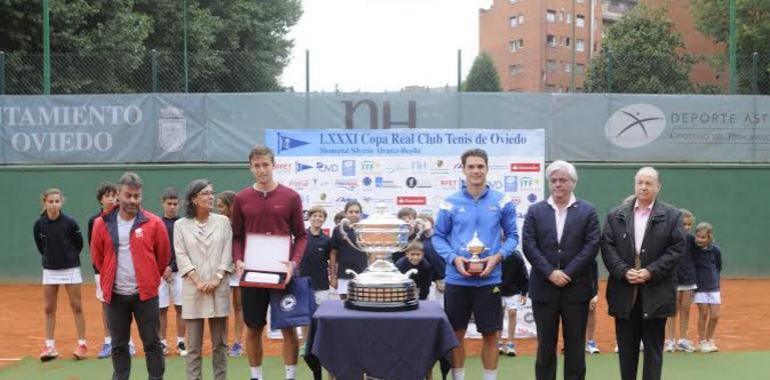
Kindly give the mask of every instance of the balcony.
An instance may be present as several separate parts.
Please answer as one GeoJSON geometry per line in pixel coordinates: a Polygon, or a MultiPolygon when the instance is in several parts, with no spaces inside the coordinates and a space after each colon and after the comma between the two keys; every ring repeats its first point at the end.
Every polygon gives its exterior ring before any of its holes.
{"type": "Polygon", "coordinates": [[[602,0],[602,18],[605,23],[613,23],[619,20],[622,16],[633,8],[638,2],[638,0],[602,0]]]}

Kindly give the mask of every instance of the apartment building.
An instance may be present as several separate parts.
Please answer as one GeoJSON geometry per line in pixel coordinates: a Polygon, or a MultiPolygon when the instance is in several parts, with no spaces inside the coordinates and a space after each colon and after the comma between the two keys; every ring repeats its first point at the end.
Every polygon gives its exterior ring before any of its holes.
{"type": "Polygon", "coordinates": [[[597,0],[494,0],[490,8],[479,10],[480,50],[491,56],[500,75],[502,88],[506,91],[529,92],[568,92],[574,80],[575,91],[581,91],[586,71],[591,58],[601,49],[602,4],[597,0]]]}

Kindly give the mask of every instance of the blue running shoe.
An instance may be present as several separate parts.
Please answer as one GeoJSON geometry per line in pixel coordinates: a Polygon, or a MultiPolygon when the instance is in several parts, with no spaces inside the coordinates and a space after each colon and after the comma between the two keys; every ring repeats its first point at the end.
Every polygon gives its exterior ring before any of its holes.
{"type": "Polygon", "coordinates": [[[586,352],[590,354],[598,354],[601,352],[597,345],[595,341],[591,340],[590,340],[586,343],[585,352],[586,352]]]}
{"type": "Polygon", "coordinates": [[[243,352],[243,348],[241,344],[239,342],[235,342],[231,347],[229,353],[227,354],[231,357],[239,357],[241,356],[243,352]]]}
{"type": "Polygon", "coordinates": [[[97,358],[101,359],[108,358],[111,356],[111,350],[112,348],[111,343],[104,343],[101,349],[97,355],[97,358]]]}

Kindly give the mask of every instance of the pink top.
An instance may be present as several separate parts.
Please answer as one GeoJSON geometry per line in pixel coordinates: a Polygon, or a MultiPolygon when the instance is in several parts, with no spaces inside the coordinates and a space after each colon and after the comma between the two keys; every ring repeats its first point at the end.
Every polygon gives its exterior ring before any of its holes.
{"type": "Polygon", "coordinates": [[[635,248],[636,254],[639,255],[643,240],[646,229],[653,205],[654,205],[654,201],[644,208],[640,208],[637,200],[634,206],[634,226],[635,248]]]}

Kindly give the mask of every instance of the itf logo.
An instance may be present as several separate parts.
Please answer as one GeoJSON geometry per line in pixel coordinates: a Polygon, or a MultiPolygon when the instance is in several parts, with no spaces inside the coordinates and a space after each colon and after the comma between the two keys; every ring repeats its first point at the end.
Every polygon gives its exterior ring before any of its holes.
{"type": "Polygon", "coordinates": [[[644,146],[656,140],[661,134],[666,127],[665,115],[660,109],[652,105],[639,103],[627,106],[622,108],[614,113],[607,121],[605,125],[605,134],[607,139],[614,145],[625,148],[635,148],[644,146]]]}

